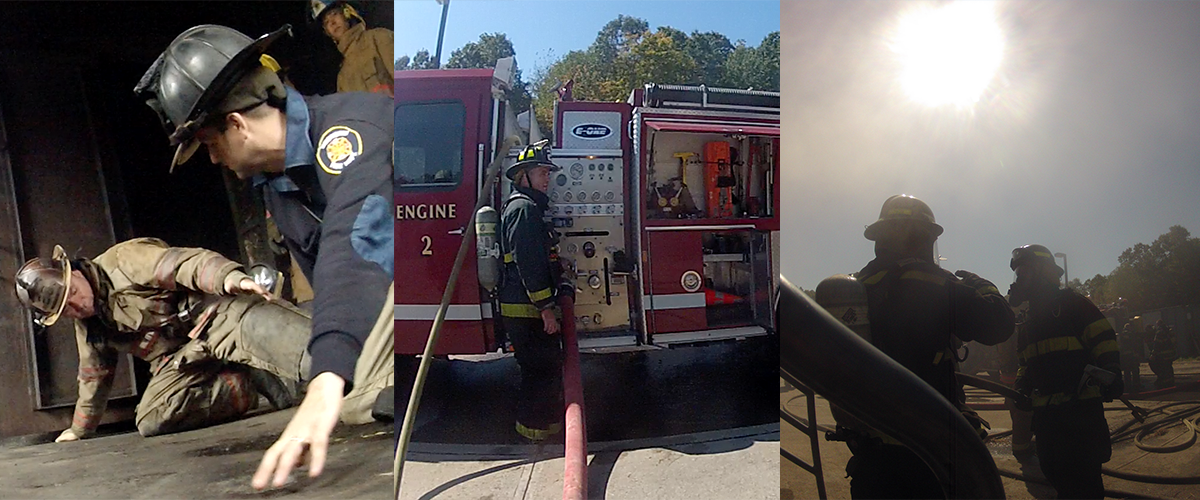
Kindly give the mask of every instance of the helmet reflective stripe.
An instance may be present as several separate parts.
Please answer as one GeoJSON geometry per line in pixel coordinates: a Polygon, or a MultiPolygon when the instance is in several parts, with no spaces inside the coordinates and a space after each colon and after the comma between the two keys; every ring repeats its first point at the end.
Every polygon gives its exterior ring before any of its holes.
{"type": "Polygon", "coordinates": [[[1010,261],[1010,269],[1015,270],[1021,265],[1033,261],[1038,261],[1043,262],[1057,271],[1060,277],[1064,272],[1062,268],[1058,266],[1051,251],[1045,246],[1036,244],[1032,244],[1017,248],[1012,251],[1012,257],[1010,261]]]}

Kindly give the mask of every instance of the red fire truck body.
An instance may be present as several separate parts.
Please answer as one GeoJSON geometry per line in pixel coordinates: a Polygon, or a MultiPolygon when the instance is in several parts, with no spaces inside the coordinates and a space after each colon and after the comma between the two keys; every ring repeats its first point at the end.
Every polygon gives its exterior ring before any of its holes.
{"type": "MultiPolygon", "coordinates": [[[[559,254],[573,271],[576,287],[575,321],[582,349],[664,346],[751,337],[773,333],[773,299],[777,283],[779,212],[779,93],[651,84],[633,91],[626,103],[558,101],[555,111],[552,160],[562,168],[551,179],[549,216],[560,235],[559,254]]],[[[395,210],[396,252],[395,353],[411,355],[422,351],[483,182],[483,173],[505,136],[521,133],[491,70],[422,70],[396,72],[395,210]]],[[[477,259],[469,257],[461,269],[436,354],[480,354],[504,347],[497,303],[480,284],[477,259]]],[[[487,202],[498,210],[510,189],[503,175],[487,202]]],[[[504,152],[509,166],[518,150],[504,152]]]]}

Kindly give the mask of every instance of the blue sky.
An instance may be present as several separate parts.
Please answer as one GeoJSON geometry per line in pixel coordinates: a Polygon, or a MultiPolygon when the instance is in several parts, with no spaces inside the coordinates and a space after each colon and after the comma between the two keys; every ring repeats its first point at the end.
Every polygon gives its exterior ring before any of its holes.
{"type": "Polygon", "coordinates": [[[1200,2],[1163,2],[1001,1],[995,4],[1007,37],[1005,52],[989,98],[967,112],[913,105],[898,88],[896,64],[883,39],[891,25],[918,2],[784,0],[781,50],[783,237],[782,275],[808,290],[830,275],[858,271],[873,257],[873,244],[863,238],[863,227],[876,219],[884,199],[903,192],[926,200],[946,232],[938,240],[944,268],[971,270],[996,283],[1003,292],[1014,279],[1008,265],[1012,248],[1036,242],[1068,255],[1070,277],[1084,280],[1113,271],[1122,251],[1140,242],[1149,243],[1176,224],[1200,235],[1200,110],[1200,2]]]}
{"type": "MultiPolygon", "coordinates": [[[[690,34],[694,30],[720,32],[734,42],[743,38],[748,45],[757,46],[766,35],[780,29],[779,6],[778,1],[684,1],[670,0],[632,1],[452,0],[449,10],[442,59],[443,65],[455,49],[475,40],[483,33],[502,32],[513,42],[519,66],[526,74],[548,65],[571,50],[585,49],[594,41],[596,34],[603,25],[622,14],[647,20],[652,30],[665,24],[690,34]]],[[[418,50],[427,49],[432,56],[436,49],[441,7],[433,0],[398,0],[395,5],[395,57],[415,54],[418,50]]]]}

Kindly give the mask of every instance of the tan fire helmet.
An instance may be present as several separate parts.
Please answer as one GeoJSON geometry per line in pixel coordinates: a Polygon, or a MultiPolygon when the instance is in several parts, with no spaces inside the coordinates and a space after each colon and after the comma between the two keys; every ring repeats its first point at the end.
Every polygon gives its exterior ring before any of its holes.
{"type": "Polygon", "coordinates": [[[57,244],[53,251],[52,259],[48,262],[39,257],[28,260],[17,272],[15,280],[16,295],[24,306],[34,311],[35,322],[44,326],[51,326],[59,319],[65,307],[70,288],[71,268],[64,249],[57,244]]]}

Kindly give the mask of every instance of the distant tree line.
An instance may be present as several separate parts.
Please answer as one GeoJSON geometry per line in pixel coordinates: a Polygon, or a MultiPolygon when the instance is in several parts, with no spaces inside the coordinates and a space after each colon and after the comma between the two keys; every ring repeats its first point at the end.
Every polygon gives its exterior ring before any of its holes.
{"type": "Polygon", "coordinates": [[[1070,286],[1090,296],[1095,303],[1102,305],[1112,303],[1122,298],[1126,300],[1130,311],[1141,311],[1181,305],[1200,304],[1200,238],[1192,237],[1187,229],[1177,224],[1149,244],[1139,243],[1125,250],[1118,258],[1119,265],[1107,275],[1098,274],[1083,282],[1073,278],[1070,286]]]}
{"type": "MultiPolygon", "coordinates": [[[[526,110],[532,101],[543,130],[549,130],[558,88],[572,80],[575,99],[599,101],[624,101],[632,90],[649,82],[777,91],[780,85],[779,68],[780,32],[770,33],[755,47],[742,40],[732,42],[721,33],[693,31],[690,35],[666,25],[651,32],[646,21],[635,17],[620,15],[600,30],[591,46],[584,50],[570,51],[548,66],[539,70],[531,82],[524,81],[519,70],[515,73],[513,90],[508,97],[516,110],[526,110]]],[[[453,52],[444,68],[492,68],[497,59],[516,55],[512,45],[504,33],[484,33],[476,40],[453,52]]],[[[426,49],[411,56],[401,56],[396,62],[397,70],[434,68],[434,62],[426,49]]]]}

